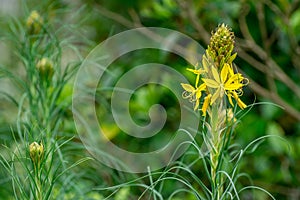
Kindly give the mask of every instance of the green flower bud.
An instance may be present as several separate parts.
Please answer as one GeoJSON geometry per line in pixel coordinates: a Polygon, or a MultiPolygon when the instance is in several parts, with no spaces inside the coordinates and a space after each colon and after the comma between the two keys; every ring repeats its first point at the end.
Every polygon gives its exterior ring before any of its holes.
{"type": "Polygon", "coordinates": [[[44,153],[44,147],[42,143],[38,144],[37,142],[34,142],[29,145],[29,149],[30,157],[33,163],[35,164],[39,164],[43,157],[44,153]]]}
{"type": "Polygon", "coordinates": [[[32,11],[27,19],[26,24],[28,31],[31,34],[38,34],[40,32],[43,22],[43,20],[39,13],[35,10],[33,11],[32,11]]]}
{"type": "Polygon", "coordinates": [[[41,79],[44,80],[51,80],[54,72],[53,66],[53,62],[48,58],[45,57],[43,58],[37,62],[36,67],[37,68],[41,79]]]}
{"type": "Polygon", "coordinates": [[[232,60],[231,55],[234,48],[234,34],[231,30],[231,29],[226,26],[228,25],[222,24],[221,24],[212,35],[209,46],[208,45],[207,53],[213,60],[216,66],[222,68],[225,62],[226,63],[231,64],[232,60]]]}

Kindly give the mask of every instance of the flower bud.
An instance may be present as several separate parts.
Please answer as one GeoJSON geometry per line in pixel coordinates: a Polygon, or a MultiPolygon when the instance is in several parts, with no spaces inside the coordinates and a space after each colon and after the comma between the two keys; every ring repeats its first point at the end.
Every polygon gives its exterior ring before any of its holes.
{"type": "Polygon", "coordinates": [[[234,34],[231,30],[231,29],[226,26],[228,25],[222,24],[220,25],[219,25],[215,32],[213,34],[210,40],[210,43],[207,50],[208,55],[212,58],[216,66],[222,68],[223,64],[225,63],[232,64],[227,62],[231,60],[231,56],[234,46],[234,34]]]}
{"type": "Polygon", "coordinates": [[[38,144],[37,142],[34,142],[29,145],[29,149],[30,157],[33,163],[35,164],[40,163],[41,159],[42,160],[44,152],[44,148],[42,143],[38,144]]]}
{"type": "Polygon", "coordinates": [[[38,34],[40,31],[42,26],[43,20],[39,13],[35,10],[33,11],[32,11],[27,19],[26,24],[28,31],[31,34],[38,34]]]}
{"type": "Polygon", "coordinates": [[[54,72],[53,66],[53,62],[48,58],[45,57],[43,58],[37,62],[36,67],[37,68],[41,79],[46,80],[51,80],[52,77],[54,72]]]}

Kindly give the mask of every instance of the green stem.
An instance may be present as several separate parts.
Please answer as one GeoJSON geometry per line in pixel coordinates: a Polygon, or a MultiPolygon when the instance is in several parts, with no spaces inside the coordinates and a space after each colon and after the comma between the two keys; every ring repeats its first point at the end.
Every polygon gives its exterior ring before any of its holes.
{"type": "Polygon", "coordinates": [[[35,190],[37,200],[41,200],[43,199],[42,190],[42,186],[40,178],[41,177],[40,174],[40,163],[37,163],[37,166],[34,166],[35,181],[36,185],[35,190]]]}
{"type": "Polygon", "coordinates": [[[211,129],[211,141],[212,147],[210,156],[211,164],[211,175],[213,186],[212,185],[213,190],[214,200],[218,200],[221,198],[223,191],[222,183],[222,179],[221,175],[217,175],[217,173],[219,166],[219,160],[222,153],[221,151],[222,143],[220,136],[220,130],[221,132],[219,125],[221,118],[220,120],[219,111],[219,107],[222,106],[222,102],[220,100],[213,105],[212,104],[211,111],[210,121],[211,129]]]}

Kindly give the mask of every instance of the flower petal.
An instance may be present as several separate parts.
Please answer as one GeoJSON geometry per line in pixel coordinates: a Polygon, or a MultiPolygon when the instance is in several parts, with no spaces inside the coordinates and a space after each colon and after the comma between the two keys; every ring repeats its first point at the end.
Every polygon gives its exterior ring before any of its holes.
{"type": "Polygon", "coordinates": [[[211,105],[218,99],[216,98],[220,98],[221,94],[220,95],[221,88],[219,87],[214,94],[211,99],[210,105],[211,105]]]}
{"type": "Polygon", "coordinates": [[[232,94],[228,92],[227,94],[228,100],[232,107],[234,107],[234,105],[232,99],[232,94]]]}
{"type": "Polygon", "coordinates": [[[214,80],[210,79],[202,78],[202,80],[207,86],[212,88],[216,88],[220,87],[220,84],[214,80]]]}
{"type": "Polygon", "coordinates": [[[211,67],[213,78],[214,76],[215,81],[219,83],[220,85],[221,82],[219,74],[217,69],[213,66],[211,67]]]}
{"type": "Polygon", "coordinates": [[[223,84],[226,80],[229,73],[229,70],[230,66],[226,63],[225,63],[221,71],[221,81],[223,84]]]}
{"type": "Polygon", "coordinates": [[[188,68],[185,70],[187,70],[194,73],[195,74],[199,75],[205,72],[205,70],[203,69],[192,69],[188,68]]]}
{"type": "Polygon", "coordinates": [[[206,85],[207,84],[203,83],[197,88],[201,91],[207,90],[206,89],[206,85]]]}
{"type": "Polygon", "coordinates": [[[196,94],[196,99],[199,100],[200,99],[202,94],[201,91],[202,90],[197,89],[196,94]]]}
{"type": "Polygon", "coordinates": [[[189,92],[195,93],[193,92],[195,92],[195,88],[191,85],[189,84],[181,83],[181,85],[183,88],[185,90],[189,92]]]}
{"type": "Polygon", "coordinates": [[[203,55],[202,64],[205,71],[209,70],[208,69],[208,61],[205,55],[203,55]]]}
{"type": "Polygon", "coordinates": [[[241,109],[245,109],[247,106],[239,97],[237,100],[238,105],[241,109]]]}
{"type": "Polygon", "coordinates": [[[236,90],[244,86],[242,85],[244,84],[238,83],[225,83],[224,88],[226,90],[227,90],[231,91],[236,90]]]}
{"type": "Polygon", "coordinates": [[[239,83],[243,81],[244,79],[242,75],[243,74],[238,73],[236,74],[235,74],[228,79],[229,80],[225,82],[231,83],[234,82],[238,82],[239,83]]]}
{"type": "Polygon", "coordinates": [[[201,108],[202,112],[202,116],[206,116],[207,109],[209,105],[211,98],[211,94],[208,95],[204,98],[204,102],[202,106],[202,110],[201,108]]]}

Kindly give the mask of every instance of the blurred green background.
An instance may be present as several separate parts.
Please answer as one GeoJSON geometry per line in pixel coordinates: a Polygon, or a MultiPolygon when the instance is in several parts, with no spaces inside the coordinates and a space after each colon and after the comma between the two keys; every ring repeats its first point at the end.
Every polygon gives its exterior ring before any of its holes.
{"type": "MultiPolygon", "coordinates": [[[[118,33],[135,27],[150,26],[167,28],[179,31],[193,38],[206,48],[212,31],[221,23],[229,24],[236,36],[236,51],[238,56],[235,62],[239,69],[250,81],[249,87],[245,88],[245,93],[242,99],[248,104],[257,103],[242,118],[235,135],[235,140],[238,145],[245,146],[254,139],[266,135],[276,135],[285,139],[283,140],[274,138],[266,140],[251,154],[244,158],[240,171],[247,173],[252,177],[253,183],[266,189],[278,199],[285,199],[296,200],[300,199],[300,60],[300,0],[242,0],[238,1],[218,0],[211,1],[207,0],[159,0],[147,1],[129,0],[123,1],[119,0],[53,1],[16,1],[2,0],[0,5],[1,17],[1,28],[2,36],[10,32],[9,25],[13,20],[19,20],[22,24],[30,11],[35,9],[53,21],[54,27],[65,27],[64,31],[56,32],[59,37],[67,40],[78,50],[64,49],[62,62],[66,63],[82,59],[98,44],[107,38],[118,33]]],[[[160,103],[165,107],[168,115],[167,123],[162,132],[150,140],[144,140],[138,141],[121,132],[110,117],[110,103],[111,87],[115,84],[119,77],[134,66],[146,63],[155,62],[168,65],[181,72],[192,82],[195,78],[192,74],[185,71],[185,67],[192,67],[183,59],[175,55],[161,51],[149,49],[133,52],[118,59],[111,67],[111,74],[107,74],[99,84],[99,90],[97,94],[97,107],[100,120],[108,137],[115,143],[126,149],[133,151],[148,151],[158,148],[171,137],[172,133],[177,127],[180,115],[178,102],[168,89],[153,85],[148,85],[138,90],[134,95],[130,104],[131,112],[135,121],[142,124],[148,122],[148,110],[154,103],[160,103]]],[[[111,169],[89,163],[81,167],[87,172],[73,181],[82,183],[78,187],[87,192],[93,187],[101,185],[106,186],[121,183],[134,175],[122,174],[111,169]]],[[[13,141],[12,133],[15,129],[14,125],[17,109],[13,103],[3,95],[0,95],[0,143],[8,145],[13,141]]],[[[18,63],[11,43],[3,36],[0,42],[0,63],[9,69],[18,71],[18,63]]],[[[12,195],[9,185],[9,179],[4,171],[0,169],[0,192],[2,197],[12,195]]],[[[5,77],[1,77],[1,92],[7,92],[17,99],[20,92],[5,77]]],[[[71,114],[66,116],[64,131],[69,132],[70,137],[76,133],[71,114]]],[[[61,100],[70,104],[72,92],[72,82],[65,90],[61,100]]],[[[78,154],[72,152],[69,159],[74,161],[84,150],[77,150],[78,154]]],[[[260,194],[258,199],[268,199],[264,194],[260,194]]],[[[166,194],[173,186],[166,187],[166,194]]],[[[73,143],[81,143],[75,139],[73,143]]],[[[198,171],[201,175],[200,165],[198,171]]],[[[134,195],[130,199],[135,199],[134,195]]]]}

